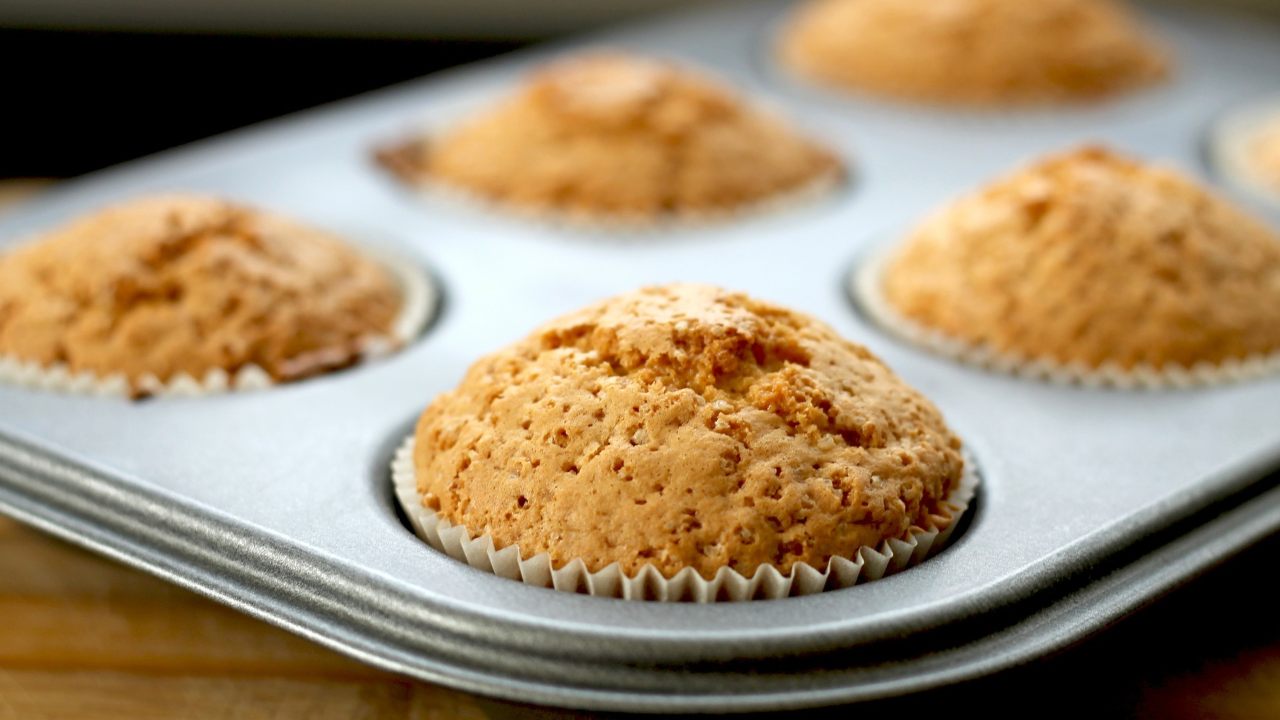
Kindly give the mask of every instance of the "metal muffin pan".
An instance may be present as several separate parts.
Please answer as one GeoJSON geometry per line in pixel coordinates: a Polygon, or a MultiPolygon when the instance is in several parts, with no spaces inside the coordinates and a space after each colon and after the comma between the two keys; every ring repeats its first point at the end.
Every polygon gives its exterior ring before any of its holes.
{"type": "Polygon", "coordinates": [[[1151,392],[1054,386],[968,368],[901,343],[864,320],[843,289],[852,262],[940,203],[1040,153],[1092,138],[1198,171],[1200,137],[1215,112],[1263,93],[1280,73],[1280,27],[1204,11],[1149,6],[1145,11],[1177,51],[1178,74],[1164,86],[1093,107],[999,113],[953,112],[831,96],[778,77],[760,47],[785,7],[777,2],[729,2],[555,46],[534,49],[270,123],[74,181],[0,222],[4,246],[110,201],[149,191],[183,189],[219,193],[285,212],[366,241],[390,244],[432,269],[445,291],[443,309],[421,340],[391,358],[261,393],[131,402],[0,387],[0,510],[373,663],[458,688],[528,703],[636,711],[778,709],[881,697],[988,673],[1074,642],[1280,527],[1280,377],[1209,389],[1151,392]],[[812,313],[870,348],[936,403],[979,460],[984,484],[967,526],[950,548],[918,567],[873,583],[803,598],[701,606],[597,599],[524,586],[468,567],[430,549],[403,526],[393,506],[387,467],[393,450],[431,397],[453,386],[476,357],[522,336],[547,318],[638,285],[678,280],[713,282],[812,313]],[[649,234],[574,232],[467,209],[423,204],[372,165],[370,150],[428,118],[475,106],[509,91],[532,65],[563,51],[603,43],[708,65],[749,94],[782,109],[849,159],[856,178],[850,189],[814,204],[721,225],[649,234]]]}

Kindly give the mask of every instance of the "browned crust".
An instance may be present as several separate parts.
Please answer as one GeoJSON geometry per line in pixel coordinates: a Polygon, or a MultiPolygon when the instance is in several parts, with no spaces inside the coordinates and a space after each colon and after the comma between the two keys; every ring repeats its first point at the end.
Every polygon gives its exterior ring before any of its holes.
{"type": "Polygon", "coordinates": [[[1280,235],[1178,172],[1145,163],[1094,145],[1047,157],[950,204],[922,222],[889,259],[881,282],[885,297],[898,313],[925,327],[970,344],[985,346],[1003,355],[1097,369],[1103,366],[1171,368],[1238,361],[1280,351],[1280,235]]]}
{"type": "Polygon", "coordinates": [[[725,216],[846,178],[847,171],[837,154],[792,130],[785,122],[753,107],[716,82],[676,65],[617,53],[598,53],[569,58],[540,69],[511,98],[434,136],[401,140],[373,149],[374,162],[405,184],[448,188],[497,206],[570,218],[649,221],[661,218],[725,216]]]}
{"type": "Polygon", "coordinates": [[[593,573],[615,562],[630,576],[649,563],[668,577],[688,566],[709,579],[723,566],[749,576],[766,563],[787,574],[798,561],[820,569],[834,556],[849,558],[861,547],[908,536],[913,527],[945,527],[952,519],[946,499],[959,483],[964,466],[959,443],[935,408],[862,347],[849,342],[815,319],[734,293],[699,285],[672,285],[626,293],[551,322],[526,339],[476,362],[457,388],[437,398],[420,417],[415,436],[415,472],[423,505],[478,536],[489,534],[500,549],[516,543],[527,557],[547,552],[556,568],[580,558],[593,573]]]}
{"type": "Polygon", "coordinates": [[[390,272],[332,235],[275,215],[205,196],[169,195],[143,197],[87,215],[0,257],[0,354],[45,366],[64,365],[69,371],[102,377],[124,375],[135,398],[147,395],[152,378],[166,384],[182,374],[198,380],[217,370],[233,375],[249,365],[259,366],[277,382],[291,381],[357,363],[368,340],[389,337],[404,298],[390,272]]]}

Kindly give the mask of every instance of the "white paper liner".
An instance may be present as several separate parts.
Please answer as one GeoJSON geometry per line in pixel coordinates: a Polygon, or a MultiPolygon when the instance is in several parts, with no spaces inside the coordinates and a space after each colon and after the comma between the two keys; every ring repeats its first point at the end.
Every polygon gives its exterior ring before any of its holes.
{"type": "MultiPolygon", "coordinates": [[[[278,383],[262,368],[251,363],[233,373],[214,368],[199,379],[182,372],[165,382],[151,374],[141,377],[134,388],[122,372],[104,377],[91,372],[73,372],[63,363],[48,365],[0,354],[0,383],[58,392],[113,397],[150,396],[195,397],[227,392],[239,392],[266,389],[278,383]]],[[[387,355],[418,337],[433,315],[438,297],[438,289],[429,275],[414,262],[394,253],[361,245],[357,249],[380,263],[391,273],[401,292],[401,307],[389,334],[362,339],[359,363],[387,355]]]]}
{"type": "Polygon", "coordinates": [[[862,546],[851,558],[833,557],[822,571],[802,561],[794,564],[790,573],[785,575],[771,565],[761,565],[751,578],[724,566],[708,581],[692,568],[684,568],[669,579],[650,563],[633,576],[627,576],[616,563],[592,573],[581,559],[575,559],[556,570],[546,552],[525,559],[517,544],[498,550],[490,534],[476,537],[463,526],[454,524],[422,505],[413,461],[414,435],[410,435],[397,450],[390,467],[396,498],[417,535],[435,549],[476,568],[531,585],[582,594],[628,600],[713,602],[779,598],[812,594],[876,580],[919,563],[943,549],[974,498],[980,480],[973,460],[966,452],[964,472],[959,484],[945,501],[952,509],[952,520],[945,528],[912,528],[906,539],[886,539],[878,547],[862,546]]]}
{"type": "Polygon", "coordinates": [[[813,204],[844,185],[844,173],[832,171],[817,176],[799,187],[758,200],[731,207],[648,216],[564,211],[552,208],[540,208],[501,202],[443,182],[424,180],[418,183],[418,191],[467,208],[474,212],[491,212],[548,226],[582,232],[654,233],[712,227],[737,221],[779,213],[813,204]]]}
{"type": "Polygon", "coordinates": [[[1216,171],[1231,183],[1275,207],[1280,207],[1280,188],[1274,185],[1260,173],[1252,157],[1251,145],[1268,126],[1280,122],[1280,95],[1256,101],[1228,112],[1213,124],[1208,138],[1209,154],[1216,171]]]}
{"type": "Polygon", "coordinates": [[[897,95],[810,76],[805,72],[787,65],[785,61],[765,59],[772,67],[762,73],[774,83],[786,87],[815,101],[836,105],[876,106],[912,112],[921,117],[944,121],[955,127],[990,128],[994,125],[1012,128],[1063,115],[1107,111],[1136,112],[1149,109],[1156,110],[1163,99],[1159,94],[1169,89],[1170,79],[1165,77],[1116,88],[1098,95],[1073,96],[1069,94],[1021,98],[951,101],[928,98],[922,95],[897,95]]]}
{"type": "Polygon", "coordinates": [[[817,203],[821,199],[838,191],[848,182],[850,172],[842,160],[839,166],[816,176],[797,187],[757,200],[729,207],[674,213],[669,212],[651,216],[587,211],[576,212],[554,208],[523,205],[490,198],[467,188],[416,173],[410,178],[390,170],[397,181],[407,186],[426,203],[467,212],[486,214],[534,223],[545,227],[580,232],[646,234],[713,227],[727,223],[775,214],[817,203]]]}
{"type": "Polygon", "coordinates": [[[1233,359],[1217,364],[1202,362],[1191,367],[1173,366],[1162,368],[1142,364],[1126,369],[1114,363],[1105,363],[1095,369],[1080,363],[1066,363],[1044,358],[1028,358],[998,351],[986,345],[963,340],[924,326],[898,312],[881,292],[881,274],[889,252],[881,251],[870,255],[856,265],[848,279],[850,293],[868,316],[880,326],[906,341],[941,355],[964,363],[1022,377],[1047,381],[1058,384],[1125,389],[1169,389],[1213,386],[1253,379],[1280,372],[1280,352],[1251,356],[1241,360],[1233,359]]]}

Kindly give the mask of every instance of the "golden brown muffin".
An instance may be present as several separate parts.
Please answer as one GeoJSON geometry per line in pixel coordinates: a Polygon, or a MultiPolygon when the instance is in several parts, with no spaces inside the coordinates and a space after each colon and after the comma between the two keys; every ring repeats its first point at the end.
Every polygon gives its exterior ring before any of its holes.
{"type": "Polygon", "coordinates": [[[851,557],[860,547],[907,535],[911,527],[948,526],[951,511],[943,502],[960,481],[963,465],[959,443],[935,408],[872,355],[813,318],[709,286],[672,285],[623,294],[551,322],[522,341],[476,362],[456,389],[437,398],[420,417],[415,436],[415,471],[423,505],[477,535],[490,533],[499,548],[518,543],[526,558],[547,551],[555,568],[580,557],[592,573],[616,562],[630,576],[650,563],[668,577],[689,566],[708,579],[725,565],[749,576],[763,563],[787,573],[797,561],[823,569],[832,556],[851,557]]]}
{"type": "Polygon", "coordinates": [[[725,89],[695,73],[666,63],[618,54],[591,54],[554,63],[536,73],[512,99],[430,141],[414,143],[383,153],[382,161],[410,182],[434,182],[510,206],[573,216],[647,220],[670,216],[722,213],[809,188],[838,177],[840,165],[831,153],[798,136],[783,123],[748,106],[725,89]]]}
{"type": "Polygon", "coordinates": [[[1011,105],[1096,98],[1151,83],[1167,74],[1168,62],[1164,52],[1144,36],[1133,16],[1112,0],[812,0],[798,10],[781,35],[778,50],[781,60],[797,73],[828,85],[913,101],[988,106],[1011,105]]]}
{"type": "Polygon", "coordinates": [[[1221,362],[1280,350],[1280,236],[1176,172],[1146,165],[1097,147],[1085,147],[1048,158],[955,202],[925,221],[889,259],[881,281],[883,295],[897,312],[921,325],[966,342],[988,346],[1001,354],[1095,367],[1110,362],[1128,370],[1142,364],[1159,368],[1221,362]]]}
{"type": "Polygon", "coordinates": [[[195,196],[153,196],[116,205],[69,224],[0,257],[0,354],[45,365],[64,364],[73,372],[89,372],[102,377],[123,374],[138,394],[141,380],[150,374],[162,382],[184,373],[198,379],[214,369],[232,373],[253,363],[281,382],[352,364],[368,338],[388,335],[402,301],[393,277],[331,235],[273,215],[211,198],[195,196]]]}

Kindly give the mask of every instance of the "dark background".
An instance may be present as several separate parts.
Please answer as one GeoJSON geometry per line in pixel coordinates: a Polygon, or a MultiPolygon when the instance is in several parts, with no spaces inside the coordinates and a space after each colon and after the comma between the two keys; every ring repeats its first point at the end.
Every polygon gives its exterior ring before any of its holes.
{"type": "Polygon", "coordinates": [[[295,37],[137,34],[0,29],[0,106],[5,142],[0,157],[0,177],[71,177],[222,132],[514,49],[528,41],[453,41],[295,37]]]}

